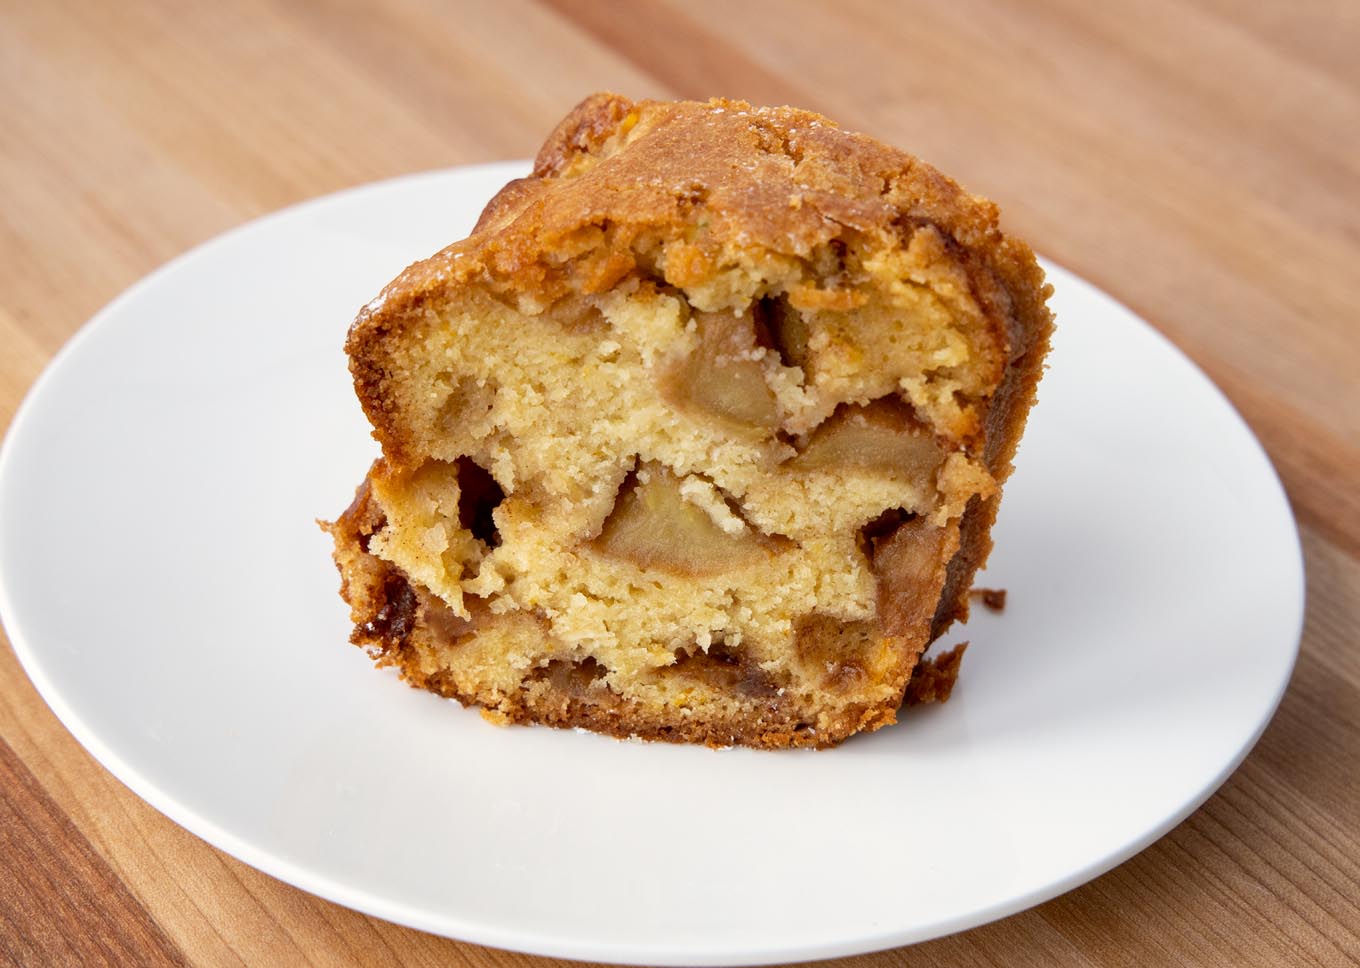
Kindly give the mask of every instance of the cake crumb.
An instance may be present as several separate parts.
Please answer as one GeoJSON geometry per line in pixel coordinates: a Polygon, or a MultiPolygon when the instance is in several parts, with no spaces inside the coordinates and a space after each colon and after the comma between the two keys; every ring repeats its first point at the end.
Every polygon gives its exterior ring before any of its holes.
{"type": "Polygon", "coordinates": [[[512,718],[501,711],[492,708],[482,707],[479,711],[482,718],[487,722],[498,727],[507,727],[513,724],[512,718]]]}
{"type": "Polygon", "coordinates": [[[962,657],[969,643],[964,640],[950,649],[933,657],[924,659],[916,667],[906,689],[903,705],[916,705],[947,702],[952,693],[961,665],[962,657]]]}
{"type": "Polygon", "coordinates": [[[973,588],[970,593],[971,597],[978,600],[991,611],[999,613],[1004,611],[1006,605],[1007,593],[1006,589],[978,588],[973,588]]]}

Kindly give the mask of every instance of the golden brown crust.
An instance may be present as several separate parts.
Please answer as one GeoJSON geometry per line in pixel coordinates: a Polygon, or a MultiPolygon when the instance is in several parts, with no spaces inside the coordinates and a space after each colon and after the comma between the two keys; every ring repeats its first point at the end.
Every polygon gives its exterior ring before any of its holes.
{"type": "MultiPolygon", "coordinates": [[[[1020,259],[1004,265],[1012,291],[1029,291],[1030,299],[1012,299],[1013,329],[1019,333],[1011,338],[1011,359],[1000,386],[989,405],[985,428],[984,460],[998,485],[1004,484],[1013,470],[1013,460],[1030,410],[1035,401],[1052,330],[1052,318],[1044,301],[1051,290],[1027,246],[1028,263],[1020,259]]],[[[960,550],[950,562],[947,580],[930,638],[937,638],[955,621],[966,621],[969,615],[969,592],[976,574],[985,564],[993,544],[990,535],[999,508],[1001,496],[1000,490],[990,498],[973,498],[961,522],[960,550]]]]}
{"type": "MultiPolygon", "coordinates": [[[[995,335],[1014,363],[1006,381],[1021,387],[1045,354],[1052,319],[1044,303],[1048,290],[1028,245],[1001,234],[996,207],[914,157],[866,136],[844,131],[820,115],[791,108],[755,108],[745,102],[714,99],[707,102],[633,102],[614,94],[596,94],[582,102],[548,138],[530,177],[512,182],[489,203],[473,235],[408,268],[357,316],[346,343],[357,392],[388,460],[402,465],[410,450],[383,378],[389,367],[384,344],[409,321],[421,318],[428,301],[454,286],[474,282],[494,292],[550,303],[569,294],[602,292],[633,271],[661,274],[672,284],[697,285],[752,254],[809,260],[820,246],[853,235],[892,249],[923,226],[933,226],[965,267],[973,293],[999,331],[995,335]],[[639,265],[660,239],[684,241],[687,257],[664,267],[639,265]]],[[[995,470],[1009,467],[1010,448],[1003,433],[988,436],[988,464],[995,470]]]]}

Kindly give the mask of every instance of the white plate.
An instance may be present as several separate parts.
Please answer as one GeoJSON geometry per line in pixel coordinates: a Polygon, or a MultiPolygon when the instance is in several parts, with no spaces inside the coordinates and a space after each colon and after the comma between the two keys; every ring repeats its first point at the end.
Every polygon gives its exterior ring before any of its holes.
{"type": "Polygon", "coordinates": [[[1010,590],[1004,615],[982,614],[947,638],[973,641],[953,700],[830,752],[757,753],[630,743],[549,728],[496,728],[454,704],[404,687],[351,646],[326,539],[312,520],[342,510],[373,453],[340,347],[349,320],[401,267],[467,232],[484,200],[522,165],[455,169],[358,188],[257,220],[176,260],[113,301],[57,357],[25,401],[0,454],[0,612],[18,656],[55,714],[108,769],[151,804],[214,845],[300,888],[393,921],[478,943],[568,958],[663,964],[746,964],[851,954],[939,936],[1015,912],[1082,883],[1144,848],[1198,806],[1238,764],[1271,716],[1293,666],[1302,617],[1302,571],[1297,535],[1279,482],[1256,441],[1219,392],[1174,348],[1128,311],[1073,275],[1050,265],[1059,327],[1050,368],[1006,497],[985,584],[1010,590]]]}

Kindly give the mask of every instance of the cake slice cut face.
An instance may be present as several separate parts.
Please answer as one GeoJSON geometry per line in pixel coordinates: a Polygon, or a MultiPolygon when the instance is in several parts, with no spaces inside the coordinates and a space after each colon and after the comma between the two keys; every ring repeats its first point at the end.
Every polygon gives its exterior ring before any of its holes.
{"type": "Polygon", "coordinates": [[[413,684],[482,708],[493,718],[713,745],[826,746],[893,722],[913,669],[929,643],[967,610],[969,584],[990,549],[988,534],[1040,373],[1051,326],[1042,274],[1027,246],[1000,233],[995,208],[910,156],[806,112],[723,101],[660,103],[597,94],[578,107],[547,140],[530,177],[508,184],[488,206],[471,237],[404,271],[354,322],[347,345],[357,392],[382,450],[349,508],[330,527],[358,642],[413,684]]]}

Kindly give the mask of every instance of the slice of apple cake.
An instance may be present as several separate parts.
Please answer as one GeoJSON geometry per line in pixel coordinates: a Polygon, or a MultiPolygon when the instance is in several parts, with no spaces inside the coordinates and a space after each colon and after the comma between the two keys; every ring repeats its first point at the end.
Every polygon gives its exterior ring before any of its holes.
{"type": "Polygon", "coordinates": [[[546,140],[531,176],[508,184],[489,204],[470,237],[409,268],[357,317],[346,342],[357,392],[382,450],[349,509],[330,526],[357,642],[413,684],[482,707],[490,718],[715,745],[826,746],[893,722],[921,653],[953,620],[967,615],[969,584],[990,550],[989,531],[1043,364],[1051,326],[1043,277],[1028,246],[999,232],[996,208],[913,157],[804,111],[727,101],[660,103],[596,94],[577,107],[546,140]]]}

